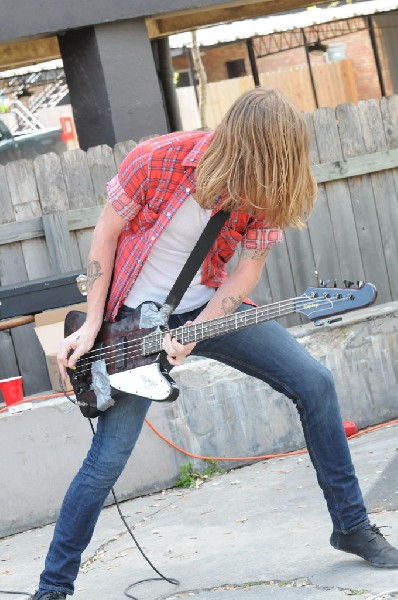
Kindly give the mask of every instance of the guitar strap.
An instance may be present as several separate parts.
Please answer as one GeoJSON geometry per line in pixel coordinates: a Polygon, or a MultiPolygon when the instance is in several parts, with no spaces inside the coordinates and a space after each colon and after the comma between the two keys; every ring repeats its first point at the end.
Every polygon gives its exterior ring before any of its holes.
{"type": "Polygon", "coordinates": [[[165,322],[178,305],[191,282],[200,267],[223,225],[231,213],[227,211],[220,210],[211,217],[204,229],[186,262],[167,297],[160,312],[165,322]]]}

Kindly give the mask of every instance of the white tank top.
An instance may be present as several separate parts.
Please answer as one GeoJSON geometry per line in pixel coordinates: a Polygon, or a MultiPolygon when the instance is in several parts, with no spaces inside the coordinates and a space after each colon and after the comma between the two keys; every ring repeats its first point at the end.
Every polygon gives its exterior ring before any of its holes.
{"type": "MultiPolygon", "coordinates": [[[[211,216],[211,210],[202,209],[191,195],[176,212],[152,249],[136,281],[124,302],[127,306],[135,308],[145,301],[155,301],[162,305],[181,271],[199,237],[211,216]]],[[[214,288],[201,284],[201,277],[202,267],[196,274],[174,313],[178,314],[191,311],[208,302],[215,292],[214,288]]]]}

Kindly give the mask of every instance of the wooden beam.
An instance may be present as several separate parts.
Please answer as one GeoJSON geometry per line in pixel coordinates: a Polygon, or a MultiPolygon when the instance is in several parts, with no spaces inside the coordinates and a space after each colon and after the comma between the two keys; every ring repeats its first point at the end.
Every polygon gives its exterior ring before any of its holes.
{"type": "Polygon", "coordinates": [[[57,59],[61,56],[57,38],[54,36],[37,39],[31,39],[12,42],[5,44],[0,44],[0,71],[31,65],[50,60],[57,59]]]}
{"type": "MultiPolygon", "coordinates": [[[[23,221],[0,224],[0,245],[3,245],[20,241],[43,237],[45,235],[43,221],[42,217],[35,218],[23,221]]],[[[98,206],[68,210],[66,216],[69,231],[82,230],[86,228],[90,228],[95,226],[99,216],[105,206],[99,204],[98,206]]]]}
{"type": "Polygon", "coordinates": [[[24,316],[21,316],[12,318],[5,320],[1,320],[0,323],[0,331],[2,331],[6,330],[33,322],[35,320],[33,315],[28,315],[24,316]]]}
{"type": "Polygon", "coordinates": [[[354,157],[344,160],[321,164],[313,165],[313,173],[315,178],[318,183],[325,183],[341,179],[369,174],[398,167],[398,149],[392,149],[392,150],[354,157]]]}
{"type": "MultiPolygon", "coordinates": [[[[231,2],[217,3],[216,6],[198,9],[173,12],[147,18],[146,22],[149,39],[154,39],[165,36],[192,30],[200,27],[235,21],[250,18],[260,17],[300,8],[305,8],[312,4],[309,0],[247,0],[244,2],[235,0],[231,2]]],[[[327,0],[322,0],[316,4],[323,4],[327,0]]]]}
{"type": "Polygon", "coordinates": [[[97,221],[100,215],[104,208],[104,204],[100,205],[78,209],[69,210],[67,215],[67,219],[69,231],[73,231],[80,230],[87,228],[95,227],[97,221]]]}

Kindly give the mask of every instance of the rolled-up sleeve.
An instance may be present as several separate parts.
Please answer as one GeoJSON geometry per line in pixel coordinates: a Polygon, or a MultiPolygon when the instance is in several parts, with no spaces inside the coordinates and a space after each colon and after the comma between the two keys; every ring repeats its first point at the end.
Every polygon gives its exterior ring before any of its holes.
{"type": "Polygon", "coordinates": [[[267,227],[263,222],[256,219],[253,219],[249,225],[245,235],[241,243],[242,247],[249,250],[264,250],[269,248],[278,243],[282,242],[284,238],[283,235],[283,231],[277,227],[267,227]]]}
{"type": "Polygon", "coordinates": [[[110,181],[106,184],[107,198],[108,202],[118,214],[128,220],[132,220],[136,215],[145,203],[146,195],[149,185],[149,156],[140,145],[132,150],[126,157],[121,164],[117,175],[110,181]]]}

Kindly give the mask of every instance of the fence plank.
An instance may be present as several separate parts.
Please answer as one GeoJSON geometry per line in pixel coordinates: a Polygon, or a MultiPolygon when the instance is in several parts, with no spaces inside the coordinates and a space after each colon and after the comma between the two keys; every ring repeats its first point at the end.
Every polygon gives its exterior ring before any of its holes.
{"type": "MultiPolygon", "coordinates": [[[[114,156],[114,160],[118,169],[123,160],[127,155],[137,144],[135,141],[129,140],[130,141],[120,142],[116,144],[113,150],[114,156]]],[[[200,125],[197,126],[200,127],[200,125]]]]}
{"type": "Polygon", "coordinates": [[[349,102],[358,103],[358,94],[355,77],[352,65],[352,61],[349,58],[344,60],[327,63],[321,63],[313,66],[313,73],[320,107],[330,107],[334,108],[340,104],[349,102]]]}
{"type": "Polygon", "coordinates": [[[256,287],[250,295],[250,298],[259,305],[264,305],[269,304],[273,302],[272,292],[268,274],[267,269],[264,269],[261,277],[256,287]]]}
{"type": "MultiPolygon", "coordinates": [[[[389,150],[396,149],[398,148],[398,95],[382,98],[380,102],[380,108],[382,116],[387,146],[389,150]]],[[[391,170],[391,172],[394,183],[395,191],[395,201],[398,202],[398,169],[391,170]]],[[[392,290],[396,290],[397,280],[395,276],[394,282],[390,280],[392,290]]],[[[394,213],[393,217],[393,221],[395,229],[395,240],[397,235],[396,221],[394,213]]],[[[396,259],[397,254],[395,254],[396,259]]]]}
{"type": "MultiPolygon", "coordinates": [[[[295,296],[294,278],[292,272],[286,242],[274,245],[266,261],[266,272],[269,279],[270,286],[273,299],[277,301],[291,298],[295,296]]],[[[280,323],[287,327],[298,324],[300,319],[296,314],[278,319],[280,323]]]]}
{"type": "MultiPolygon", "coordinates": [[[[391,295],[394,299],[398,297],[398,240],[397,236],[398,226],[398,200],[394,183],[394,176],[392,171],[386,171],[382,173],[374,173],[370,175],[375,198],[375,206],[378,219],[383,251],[380,260],[386,268],[388,275],[391,295]]],[[[387,144],[379,101],[370,100],[359,103],[358,109],[367,153],[387,149],[387,144]]]]}
{"type": "Polygon", "coordinates": [[[309,74],[307,66],[302,67],[296,67],[268,72],[264,72],[260,74],[260,84],[270,89],[278,89],[283,93],[298,107],[302,110],[308,112],[312,112],[316,107],[309,74]]]}
{"type": "MultiPolygon", "coordinates": [[[[61,155],[61,164],[64,176],[66,189],[69,202],[69,209],[74,209],[75,216],[82,210],[87,211],[91,207],[96,208],[96,200],[94,188],[91,178],[90,169],[86,152],[79,149],[71,152],[66,152],[61,155]]],[[[82,223],[77,227],[71,227],[70,211],[68,214],[68,225],[70,230],[79,229],[82,231],[76,231],[76,239],[79,252],[79,264],[76,268],[84,267],[87,263],[87,258],[92,238],[92,231],[91,227],[95,225],[97,213],[95,213],[95,220],[90,224],[90,228],[82,227],[82,223]]]]}
{"type": "MultiPolygon", "coordinates": [[[[351,202],[348,184],[346,181],[330,182],[325,186],[332,226],[341,273],[344,279],[355,281],[364,279],[364,272],[351,202]]],[[[334,110],[326,108],[320,108],[313,115],[316,140],[321,161],[329,162],[343,159],[335,114],[334,110]]]]}
{"type": "Polygon", "coordinates": [[[299,229],[293,228],[285,231],[285,236],[289,258],[294,278],[295,295],[299,295],[303,293],[308,286],[316,284],[316,278],[315,274],[316,268],[309,232],[307,228],[299,229]]]}
{"type": "Polygon", "coordinates": [[[87,152],[87,157],[94,189],[95,198],[97,204],[104,205],[106,201],[106,183],[115,176],[117,170],[113,153],[110,147],[105,145],[102,145],[97,147],[89,148],[87,152]]]}
{"type": "Polygon", "coordinates": [[[75,270],[72,259],[71,246],[66,214],[61,211],[57,211],[46,214],[43,214],[42,218],[46,241],[52,267],[53,274],[66,273],[75,270]]]}
{"type": "MultiPolygon", "coordinates": [[[[383,303],[391,300],[391,296],[385,263],[378,219],[375,205],[373,189],[370,175],[350,178],[348,182],[355,221],[355,225],[364,269],[364,279],[375,284],[378,290],[378,301],[383,303]]],[[[360,156],[366,152],[357,105],[349,104],[336,107],[336,115],[338,119],[340,138],[344,157],[360,156]]]]}
{"type": "Polygon", "coordinates": [[[206,114],[208,127],[215,128],[220,122],[227,111],[236,99],[245,91],[254,88],[253,78],[250,76],[237,78],[218,82],[207,83],[207,97],[208,97],[206,114]]]}
{"type": "MultiPolygon", "coordinates": [[[[398,95],[382,98],[380,102],[380,108],[382,115],[385,135],[388,149],[390,150],[398,148],[398,95]]],[[[397,198],[398,196],[398,169],[392,171],[397,198]]]]}
{"type": "MultiPolygon", "coordinates": [[[[325,185],[319,184],[317,198],[308,223],[308,229],[315,262],[314,277],[314,283],[318,284],[318,279],[329,279],[332,281],[337,280],[342,286],[342,279],[336,244],[333,232],[333,228],[330,215],[325,187],[325,185]]],[[[313,120],[311,116],[307,114],[305,118],[311,134],[310,155],[312,162],[319,163],[319,152],[317,146],[313,120]]]]}
{"type": "MultiPolygon", "coordinates": [[[[39,156],[33,161],[42,211],[44,213],[64,211],[69,207],[68,197],[59,156],[53,153],[39,156]]],[[[69,232],[67,236],[63,235],[63,240],[65,243],[68,237],[70,238],[68,244],[68,255],[70,268],[68,270],[77,270],[81,265],[79,253],[75,234],[73,233],[69,236],[69,232]]],[[[54,266],[54,261],[51,261],[52,269],[54,266]]],[[[65,260],[67,254],[64,254],[63,261],[65,260]]]]}
{"type": "MultiPolygon", "coordinates": [[[[40,204],[36,180],[32,162],[27,160],[22,160],[9,163],[6,167],[5,166],[10,194],[15,213],[15,218],[17,222],[23,221],[28,219],[40,217],[42,212],[40,204]]],[[[34,239],[23,241],[21,244],[28,279],[35,279],[44,277],[51,274],[51,267],[46,245],[44,238],[42,239],[34,239]]],[[[19,281],[25,280],[20,277],[19,281]]]]}
{"type": "MultiPolygon", "coordinates": [[[[21,243],[10,243],[6,246],[0,246],[0,281],[2,285],[17,283],[28,279],[23,256],[21,243]]],[[[14,223],[10,223],[15,220],[14,208],[12,204],[5,167],[0,166],[0,205],[2,209],[0,215],[0,222],[4,225],[0,225],[6,227],[14,223]]]]}

